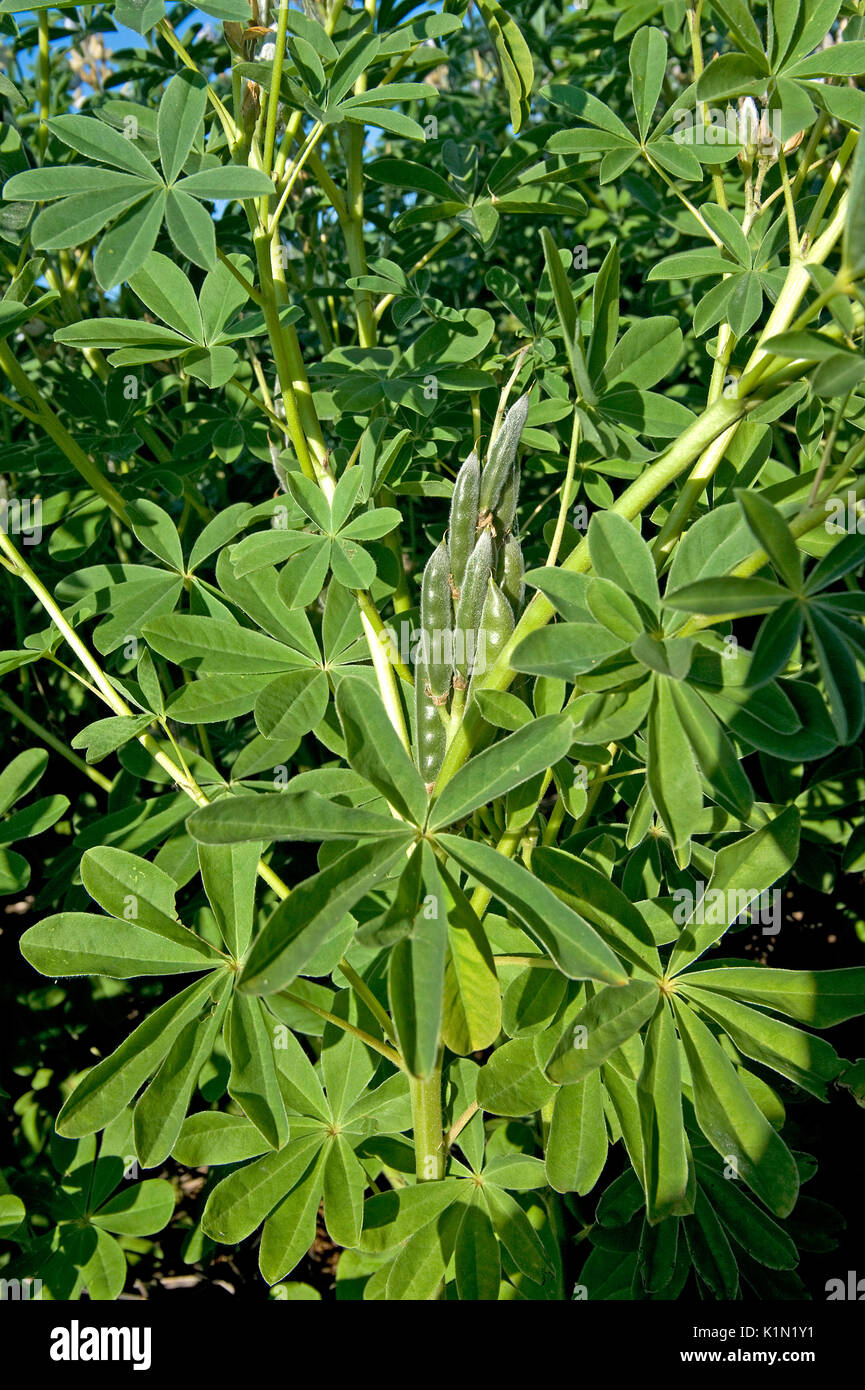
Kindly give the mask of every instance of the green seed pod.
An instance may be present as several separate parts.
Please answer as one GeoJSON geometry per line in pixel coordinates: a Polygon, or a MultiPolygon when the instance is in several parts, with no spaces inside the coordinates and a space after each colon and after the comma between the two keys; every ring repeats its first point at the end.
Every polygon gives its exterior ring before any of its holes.
{"type": "Polygon", "coordinates": [[[480,466],[477,454],[473,450],[461,467],[456,478],[451,504],[448,537],[451,581],[457,593],[461,588],[467,563],[476,539],[480,477],[480,466]]]}
{"type": "Polygon", "coordinates": [[[463,679],[467,678],[476,647],[488,583],[492,571],[493,547],[489,531],[485,528],[478,537],[467,564],[460,598],[457,606],[454,639],[454,668],[463,679]]]}
{"type": "Polygon", "coordinates": [[[428,672],[428,678],[433,697],[446,698],[450,690],[452,670],[448,638],[452,627],[452,600],[449,580],[450,562],[447,547],[443,540],[434,551],[427,564],[422,578],[420,620],[424,636],[423,656],[428,672]]]}
{"type": "Polygon", "coordinates": [[[437,705],[428,693],[428,674],[425,664],[419,660],[415,668],[416,756],[418,767],[427,787],[436,781],[446,750],[446,729],[437,705]]]}
{"type": "Polygon", "coordinates": [[[479,632],[475,665],[473,669],[472,680],[480,676],[493,665],[500,651],[514,630],[514,615],[508,600],[491,576],[487,588],[479,632]]]}
{"type": "Polygon", "coordinates": [[[494,524],[498,536],[505,536],[512,531],[515,519],[520,487],[520,469],[516,457],[512,465],[511,474],[503,488],[494,512],[494,524]]]}
{"type": "Polygon", "coordinates": [[[503,544],[500,560],[500,582],[502,590],[515,615],[519,616],[523,608],[525,593],[525,565],[519,538],[511,532],[503,544]]]}
{"type": "Polygon", "coordinates": [[[509,481],[528,412],[528,394],[525,394],[509,409],[490,449],[487,461],[481,475],[479,499],[480,513],[491,512],[495,509],[505,485],[509,481]]]}

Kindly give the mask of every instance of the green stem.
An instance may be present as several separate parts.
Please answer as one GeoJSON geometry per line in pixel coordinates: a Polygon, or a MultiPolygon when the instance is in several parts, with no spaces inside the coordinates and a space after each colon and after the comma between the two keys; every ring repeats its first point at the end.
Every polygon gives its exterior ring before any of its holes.
{"type": "Polygon", "coordinates": [[[110,482],[105,478],[97,466],[84,452],[50,407],[36,386],[22,369],[7,343],[1,343],[0,348],[0,365],[21,399],[24,406],[31,412],[30,418],[37,421],[95,493],[102,497],[117,516],[128,524],[125,501],[110,482]]]}
{"type": "MultiPolygon", "coordinates": [[[[366,256],[363,233],[364,200],[363,195],[363,143],[365,127],[351,123],[348,127],[345,137],[347,161],[347,217],[341,220],[345,240],[348,264],[352,276],[364,276],[367,272],[366,256]]],[[[377,340],[377,326],[370,291],[354,290],[356,316],[359,342],[361,347],[374,347],[377,340]]]]}
{"type": "Polygon", "coordinates": [[[393,1044],[398,1042],[394,1026],[388,1014],[361,976],[344,959],[340,964],[339,968],[356,994],[367,1006],[380,1025],[385,1035],[393,1044]]]}
{"type": "Polygon", "coordinates": [[[50,114],[50,54],[48,9],[38,11],[39,87],[39,123],[38,140],[40,160],[44,161],[49,135],[47,122],[50,114]]]}
{"type": "Polygon", "coordinates": [[[416,1176],[418,1182],[438,1180],[444,1177],[444,1163],[445,1157],[442,1100],[441,1065],[439,1061],[429,1078],[409,1077],[413,1133],[415,1146],[416,1176]]]}
{"type": "Polygon", "coordinates": [[[325,466],[326,451],[320,429],[316,420],[310,438],[301,418],[301,400],[307,403],[307,426],[311,425],[312,400],[306,373],[293,327],[281,324],[273,276],[272,253],[281,254],[278,242],[272,248],[272,239],[266,230],[258,229],[253,236],[261,290],[262,308],[277,369],[286,415],[286,429],[302,470],[307,477],[318,482],[329,498],[333,490],[333,481],[325,466]]]}
{"type": "Polygon", "coordinates": [[[35,720],[6,695],[0,692],[0,706],[38,737],[43,742],[60,754],[66,761],[104,791],[110,792],[114,784],[100,772],[73,753],[66,744],[49,730],[35,720]]]}
{"type": "Polygon", "coordinates": [[[285,51],[289,8],[287,0],[282,0],[278,9],[278,17],[270,86],[267,99],[266,124],[263,158],[264,173],[272,173],[281,77],[285,51]]]}
{"type": "Polygon", "coordinates": [[[302,997],[287,991],[281,991],[280,996],[293,1004],[305,1008],[319,1017],[361,1040],[364,1044],[386,1058],[401,1070],[405,1069],[403,1059],[395,1050],[358,1027],[302,997]]]}
{"type": "Polygon", "coordinates": [[[579,416],[575,409],[573,420],[566,476],[562,486],[559,511],[555,530],[546,563],[548,568],[556,565],[565,529],[568,509],[571,503],[571,494],[575,471],[580,432],[579,416]]]}

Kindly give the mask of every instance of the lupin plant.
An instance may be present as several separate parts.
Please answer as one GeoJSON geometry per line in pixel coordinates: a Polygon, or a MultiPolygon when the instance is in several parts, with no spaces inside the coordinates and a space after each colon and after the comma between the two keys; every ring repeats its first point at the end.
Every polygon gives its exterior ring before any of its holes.
{"type": "Polygon", "coordinates": [[[0,872],[21,937],[6,974],[23,1036],[12,1066],[14,1159],[0,1173],[0,1277],[39,1278],[54,1297],[117,1298],[132,1268],[166,1269],[169,1221],[187,1230],[182,1257],[204,1277],[224,1247],[255,1252],[262,1296],[303,1296],[315,1234],[334,1248],[339,1296],[385,1301],[752,1300],[817,1295],[806,1254],[832,1217],[807,1192],[823,1142],[812,1099],[853,1110],[863,1091],[847,1023],[865,1013],[865,965],[852,902],[865,866],[862,753],[865,242],[865,16],[861,0],[476,5],[209,0],[203,12],[157,0],[15,8],[3,0],[0,244],[4,455],[0,572],[9,635],[0,662],[9,761],[0,776],[0,872]],[[795,927],[819,895],[839,916],[832,952],[795,927]],[[184,1168],[204,1182],[171,1216],[184,1168]]]}

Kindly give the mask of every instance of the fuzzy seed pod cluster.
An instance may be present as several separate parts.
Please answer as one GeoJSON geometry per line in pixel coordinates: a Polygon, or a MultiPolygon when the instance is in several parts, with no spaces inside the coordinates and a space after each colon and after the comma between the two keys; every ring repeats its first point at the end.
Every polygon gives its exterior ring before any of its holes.
{"type": "Polygon", "coordinates": [[[459,720],[474,677],[490,667],[511,634],[523,608],[525,589],[523,557],[515,524],[520,481],[517,453],[528,410],[527,393],[509,409],[490,447],[483,469],[474,450],[461,466],[454,485],[447,535],[430,557],[422,576],[420,618],[422,639],[418,652],[415,685],[418,764],[426,782],[432,785],[439,771],[450,736],[459,720]]]}

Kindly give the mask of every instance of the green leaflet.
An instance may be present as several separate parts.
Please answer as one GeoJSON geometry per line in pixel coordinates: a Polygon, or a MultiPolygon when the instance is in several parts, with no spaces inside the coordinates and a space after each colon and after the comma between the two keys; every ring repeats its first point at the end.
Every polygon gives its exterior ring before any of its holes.
{"type": "Polygon", "coordinates": [[[550,1261],[548,1253],[525,1211],[509,1193],[492,1182],[485,1182],[483,1194],[497,1236],[503,1248],[518,1270],[535,1284],[543,1284],[550,1272],[550,1261]]]}
{"type": "Polygon", "coordinates": [[[328,1233],[337,1244],[348,1247],[355,1247],[359,1241],[363,1218],[363,1201],[366,1179],[363,1169],[344,1136],[338,1133],[329,1144],[324,1161],[323,1178],[324,1215],[328,1233]]]}
{"type": "Polygon", "coordinates": [[[51,977],[94,974],[120,979],[151,975],[169,975],[207,970],[219,963],[219,956],[189,931],[190,945],[176,943],[134,924],[121,924],[110,918],[84,913],[67,912],[46,918],[23,934],[20,942],[22,953],[34,968],[51,977]]]}
{"type": "Polygon", "coordinates": [[[205,1232],[223,1243],[233,1243],[243,1239],[254,1231],[315,1162],[324,1136],[320,1133],[307,1133],[291,1141],[279,1152],[268,1154],[233,1172],[215,1187],[208,1198],[202,1220],[205,1232]]]}
{"type": "Polygon", "coordinates": [[[375,1195],[365,1203],[363,1229],[360,1245],[363,1250],[373,1253],[383,1253],[394,1249],[428,1224],[436,1220],[453,1201],[458,1192],[462,1190],[459,1180],[451,1177],[438,1182],[421,1184],[375,1195]]]}
{"type": "Polygon", "coordinates": [[[637,1085],[644,1158],[644,1177],[648,1221],[654,1223],[676,1215],[686,1214],[691,1209],[688,1197],[690,1166],[682,1114],[681,1077],[678,1042],[669,1003],[661,998],[646,1034],[643,1066],[637,1085]]]}
{"type": "Polygon", "coordinates": [[[157,1009],[109,1056],[92,1068],[79,1083],[63,1106],[57,1119],[57,1132],[71,1138],[96,1132],[121,1112],[163,1059],[182,1030],[206,1008],[215,986],[214,977],[207,977],[189,986],[157,1009]]]}
{"type": "Polygon", "coordinates": [[[379,698],[366,683],[358,680],[343,680],[337,689],[336,704],[346,743],[348,760],[351,766],[375,786],[400,816],[416,825],[422,825],[426,816],[427,796],[424,785],[406,750],[400,742],[379,698]]]}
{"type": "Polygon", "coordinates": [[[822,1100],[826,1100],[826,1085],[837,1077],[842,1067],[842,1060],[828,1042],[792,1027],[759,1011],[713,992],[686,989],[682,991],[699,1008],[723,1028],[741,1053],[784,1075],[822,1100]]]}
{"type": "Polygon", "coordinates": [[[498,1245],[490,1217],[478,1193],[473,1200],[465,1206],[456,1238],[454,1252],[456,1285],[460,1299],[464,1301],[498,1301],[501,1278],[501,1265],[498,1245]]]}
{"type": "Polygon", "coordinates": [[[603,1110],[600,1071],[596,1069],[579,1082],[562,1086],[556,1093],[545,1157],[547,1179],[555,1191],[562,1193],[572,1191],[584,1196],[594,1188],[603,1170],[607,1158],[608,1142],[603,1110]]]}
{"type": "Polygon", "coordinates": [[[728,1161],[734,1160],[740,1177],[777,1216],[787,1216],[792,1209],[798,1196],[799,1176],[792,1155],[753,1101],[737,1076],[734,1067],[710,1031],[685,1004],[675,1000],[676,1019],[691,1073],[695,1110],[700,1127],[714,1148],[728,1161]]]}
{"type": "Polygon", "coordinates": [[[620,988],[601,989],[569,1023],[546,1068],[547,1074],[553,1082],[566,1084],[582,1081],[646,1023],[656,1008],[658,997],[657,986],[640,980],[632,980],[620,988]]]}
{"type": "Polygon", "coordinates": [[[513,910],[527,929],[571,979],[595,979],[623,985],[626,980],[614,955],[588,923],[518,865],[498,854],[489,846],[448,835],[439,835],[438,840],[455,861],[487,887],[513,910]]]}
{"type": "Polygon", "coordinates": [[[503,7],[494,0],[482,0],[480,10],[491,36],[501,70],[509,101],[511,122],[515,131],[519,131],[528,119],[534,72],[530,51],[517,25],[503,7]]]}
{"type": "Polygon", "coordinates": [[[718,940],[727,926],[792,866],[796,858],[799,840],[799,813],[791,806],[759,829],[719,851],[706,892],[706,899],[697,903],[670,957],[668,972],[674,975],[690,964],[718,940]]]}
{"type": "Polygon", "coordinates": [[[214,993],[214,1006],[202,1022],[194,1021],[188,1024],[176,1038],[158,1071],[137,1102],[133,1114],[133,1130],[136,1155],[144,1168],[161,1166],[173,1149],[203,1065],[208,1061],[229,1004],[229,980],[226,976],[214,993]]]}
{"type": "Polygon", "coordinates": [[[401,1051],[412,1074],[421,1078],[432,1074],[438,1057],[442,1023],[443,996],[448,938],[446,889],[440,877],[432,847],[426,841],[415,849],[402,878],[411,877],[411,884],[407,886],[412,899],[409,933],[394,945],[390,955],[388,979],[389,1000],[401,1051]]]}
{"type": "Polygon", "coordinates": [[[288,1123],[278,1083],[274,1054],[274,1035],[270,1017],[264,1013],[260,1000],[236,993],[231,1002],[226,1031],[226,1044],[231,1064],[228,1086],[229,1093],[273,1148],[281,1148],[288,1139],[288,1123]]]}
{"type": "Polygon", "coordinates": [[[816,1028],[830,1027],[865,1013],[865,967],[820,971],[797,971],[751,966],[734,966],[688,971],[681,984],[720,993],[770,1009],[816,1028]]]}
{"type": "Polygon", "coordinates": [[[171,1150],[177,1161],[192,1169],[205,1164],[235,1164],[259,1156],[266,1151],[268,1146],[258,1130],[245,1117],[214,1111],[203,1111],[186,1117],[171,1150]]]}
{"type": "Polygon", "coordinates": [[[536,1060],[533,1039],[525,1038],[507,1042],[497,1049],[478,1075],[477,1096],[479,1106],[493,1114],[519,1116],[540,1109],[554,1097],[555,1089],[544,1076],[536,1060]]]}
{"type": "Polygon", "coordinates": [[[694,1214],[683,1222],[683,1228],[693,1262],[700,1276],[718,1299],[733,1299],[737,1296],[739,1282],[738,1267],[725,1232],[711,1204],[701,1190],[697,1197],[694,1214]]]}
{"type": "Polygon", "coordinates": [[[491,1045],[498,1037],[502,1024],[502,998],[495,965],[483,927],[466,897],[447,873],[442,872],[448,900],[448,937],[442,1008],[442,1038],[448,1048],[458,1055],[466,1056],[491,1045]]]}
{"type": "Polygon", "coordinates": [[[150,1179],[135,1185],[104,1202],[91,1216],[92,1224],[101,1230],[122,1235],[139,1236],[148,1235],[161,1229],[171,1217],[174,1207],[174,1197],[170,1185],[160,1179],[150,1179]]]}
{"type": "Polygon", "coordinates": [[[699,1182],[706,1191],[716,1213],[727,1231],[741,1247],[764,1264],[777,1269],[793,1269],[798,1261],[798,1253],[794,1243],[784,1230],[743,1193],[736,1183],[721,1177],[713,1170],[706,1167],[697,1160],[699,1182]]]}
{"type": "Polygon", "coordinates": [[[638,975],[646,974],[657,979],[662,973],[661,963],[650,932],[639,912],[623,892],[604,875],[576,856],[559,849],[539,847],[532,855],[532,870],[567,903],[587,919],[610,946],[634,967],[638,975]]]}
{"type": "Polygon", "coordinates": [[[213,959],[214,952],[179,922],[175,914],[174,902],[177,886],[167,874],[149,861],[112,846],[99,846],[85,852],[81,862],[82,881],[90,894],[112,916],[196,952],[206,959],[213,959]]]}
{"type": "Polygon", "coordinates": [[[683,727],[674,702],[672,681],[666,676],[655,677],[655,694],[648,718],[648,752],[646,770],[647,784],[657,813],[670,837],[677,864],[682,868],[688,864],[691,852],[690,842],[703,806],[703,798],[699,775],[691,745],[683,727]]]}
{"type": "Polygon", "coordinates": [[[247,949],[252,935],[257,873],[260,845],[253,843],[245,846],[230,845],[226,846],[198,845],[197,856],[203,885],[227,949],[234,959],[240,959],[247,949]]]}
{"type": "Polygon", "coordinates": [[[409,1238],[394,1260],[387,1279],[387,1299],[397,1301],[428,1301],[435,1297],[453,1253],[465,1208],[464,1200],[457,1199],[436,1218],[424,1225],[409,1238]]]}
{"type": "Polygon", "coordinates": [[[286,987],[294,980],[331,932],[362,896],[403,857],[409,839],[408,835],[349,851],[331,866],[298,885],[289,898],[275,910],[254,943],[238,982],[240,988],[252,993],[269,994],[286,987]]]}
{"type": "Polygon", "coordinates": [[[557,762],[569,751],[573,737],[573,726],[565,716],[549,715],[519,730],[475,756],[455,775],[432,805],[429,818],[429,828],[434,831],[445,827],[470,815],[476,807],[488,804],[557,762]]]}
{"type": "Polygon", "coordinates": [[[288,791],[223,797],[196,811],[188,818],[187,825],[192,836],[203,845],[236,845],[246,841],[313,840],[357,840],[363,837],[405,837],[405,832],[397,820],[361,807],[349,807],[325,797],[313,790],[288,791]]]}

